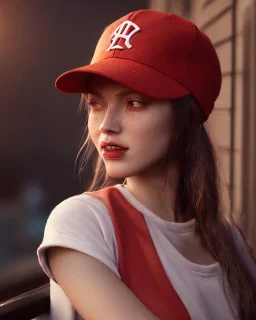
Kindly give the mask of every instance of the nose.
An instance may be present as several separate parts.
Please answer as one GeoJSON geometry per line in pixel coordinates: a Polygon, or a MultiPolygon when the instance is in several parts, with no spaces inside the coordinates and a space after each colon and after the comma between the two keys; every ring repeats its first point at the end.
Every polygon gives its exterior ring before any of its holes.
{"type": "Polygon", "coordinates": [[[115,112],[109,112],[107,111],[103,120],[101,124],[100,123],[99,131],[103,133],[113,132],[114,133],[120,133],[122,129],[121,128],[121,122],[118,116],[115,112]]]}

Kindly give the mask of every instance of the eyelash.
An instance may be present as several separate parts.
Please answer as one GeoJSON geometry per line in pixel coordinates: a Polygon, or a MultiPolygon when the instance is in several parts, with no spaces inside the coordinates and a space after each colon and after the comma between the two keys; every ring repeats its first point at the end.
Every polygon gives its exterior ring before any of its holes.
{"type": "Polygon", "coordinates": [[[95,109],[94,105],[98,104],[99,106],[99,103],[95,101],[89,101],[91,102],[86,102],[86,106],[90,109],[95,109]]]}
{"type": "Polygon", "coordinates": [[[128,105],[131,105],[129,104],[136,102],[134,103],[138,103],[141,105],[138,107],[131,106],[135,108],[140,108],[145,107],[149,104],[148,103],[138,100],[130,100],[129,102],[128,100],[128,105]]]}
{"type": "MultiPolygon", "coordinates": [[[[148,103],[138,100],[129,100],[127,105],[131,107],[129,108],[142,108],[147,106],[148,104],[148,103]],[[132,104],[134,103],[138,103],[141,105],[138,107],[136,107],[132,104]]],[[[94,109],[98,108],[94,106],[97,105],[101,105],[98,102],[94,101],[90,101],[86,103],[86,106],[90,109],[94,109]]]]}

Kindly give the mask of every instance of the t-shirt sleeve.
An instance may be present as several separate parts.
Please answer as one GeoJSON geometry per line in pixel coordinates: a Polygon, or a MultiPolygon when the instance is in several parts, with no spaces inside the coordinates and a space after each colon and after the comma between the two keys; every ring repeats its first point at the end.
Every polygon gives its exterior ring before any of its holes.
{"type": "Polygon", "coordinates": [[[247,265],[250,272],[256,281],[256,263],[255,259],[252,255],[250,247],[247,245],[245,237],[242,232],[238,226],[234,224],[233,227],[233,235],[238,249],[241,255],[244,260],[246,265],[247,265]]]}
{"type": "Polygon", "coordinates": [[[113,225],[108,211],[105,205],[99,200],[85,194],[66,199],[53,209],[47,221],[45,228],[43,240],[37,251],[39,263],[49,278],[56,282],[50,269],[47,259],[47,248],[56,246],[68,248],[76,250],[91,256],[105,264],[120,278],[118,270],[118,266],[117,245],[113,225]]]}

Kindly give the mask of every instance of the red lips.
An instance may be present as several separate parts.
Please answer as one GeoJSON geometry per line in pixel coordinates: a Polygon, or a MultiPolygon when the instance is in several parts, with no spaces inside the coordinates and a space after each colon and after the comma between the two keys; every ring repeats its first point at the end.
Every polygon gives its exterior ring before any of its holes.
{"type": "Polygon", "coordinates": [[[112,141],[106,142],[102,141],[100,144],[100,147],[103,148],[107,146],[115,146],[119,147],[123,149],[129,149],[127,148],[126,147],[116,143],[117,142],[112,141]]]}

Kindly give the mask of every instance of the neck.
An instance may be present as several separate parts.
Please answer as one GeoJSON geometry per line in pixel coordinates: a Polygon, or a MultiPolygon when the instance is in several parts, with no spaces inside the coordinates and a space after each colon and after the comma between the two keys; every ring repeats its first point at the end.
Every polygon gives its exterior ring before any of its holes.
{"type": "Polygon", "coordinates": [[[160,176],[152,173],[153,172],[144,175],[128,177],[126,180],[126,185],[128,190],[144,205],[149,209],[156,215],[165,220],[175,222],[175,206],[176,190],[178,182],[179,175],[178,174],[178,170],[173,169],[169,178],[170,183],[166,186],[162,186],[162,180],[160,176]],[[163,194],[166,194],[165,198],[163,198],[163,194]]]}

